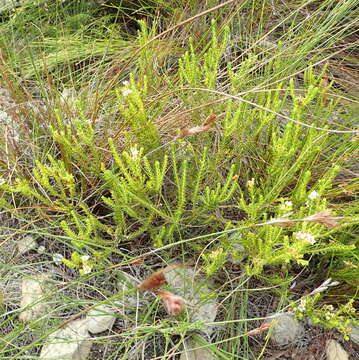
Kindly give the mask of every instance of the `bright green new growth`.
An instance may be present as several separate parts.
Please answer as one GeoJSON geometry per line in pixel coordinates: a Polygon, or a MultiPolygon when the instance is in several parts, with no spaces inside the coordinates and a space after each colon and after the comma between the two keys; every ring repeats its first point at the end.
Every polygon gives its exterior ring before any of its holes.
{"type": "MultiPolygon", "coordinates": [[[[253,225],[283,215],[280,210],[284,200],[293,201],[293,217],[302,218],[327,209],[325,197],[311,206],[304,205],[308,199],[308,187],[322,194],[331,187],[338,171],[344,151],[339,146],[332,152],[334,135],[288,121],[284,122],[277,114],[285,112],[295,121],[305,122],[308,111],[319,119],[311,125],[323,126],[335,109],[334,102],[323,104],[328,88],[321,83],[325,70],[316,76],[311,66],[304,74],[304,91],[298,96],[293,81],[279,83],[276,88],[257,93],[247,93],[246,102],[229,99],[213,108],[214,113],[223,110],[223,120],[217,120],[215,126],[224,129],[215,147],[211,132],[196,135],[203,140],[196,143],[189,138],[175,140],[169,147],[161,147],[170,154],[159,155],[160,134],[154,122],[153,114],[159,114],[164,106],[156,102],[148,108],[144,104],[149,92],[144,62],[150,55],[145,49],[141,56],[139,74],[142,78],[140,91],[132,74],[128,83],[116,89],[116,97],[122,122],[131,129],[123,134],[130,150],[120,151],[111,137],[108,141],[110,154],[114,161],[108,163],[108,153],[101,153],[98,148],[94,122],[86,119],[83,103],[77,102],[78,119],[69,124],[60,111],[56,110],[56,125],[49,128],[54,143],[59,147],[62,160],[55,160],[52,154],[48,156],[48,166],[37,160],[33,171],[34,183],[24,179],[6,189],[34,199],[64,214],[61,227],[77,248],[107,244],[104,235],[116,238],[116,243],[148,234],[154,246],[159,247],[173,242],[187,234],[190,227],[204,225],[208,232],[253,225]],[[112,221],[98,219],[86,203],[86,194],[93,183],[98,184],[100,191],[96,198],[111,210],[112,221]],[[333,166],[322,173],[315,170],[316,165],[327,151],[332,151],[331,162],[333,166]],[[241,212],[240,217],[228,218],[217,215],[221,208],[232,208],[241,212]],[[255,161],[245,160],[248,155],[261,160],[260,171],[255,161]],[[317,173],[314,179],[308,169],[317,173]]],[[[288,229],[267,225],[254,231],[246,229],[241,237],[241,245],[248,257],[247,273],[261,273],[266,265],[284,265],[293,261],[303,265],[309,264],[304,255],[318,253],[348,252],[354,248],[334,241],[313,246],[309,243],[295,238],[295,232],[306,231],[320,240],[327,232],[322,226],[302,223],[288,229]]],[[[211,23],[211,41],[203,56],[203,65],[190,40],[189,49],[180,59],[178,73],[182,86],[215,88],[227,43],[229,31],[228,26],[219,40],[215,23],[211,23]]],[[[201,255],[210,268],[209,274],[219,270],[231,249],[226,236],[218,238],[222,250],[212,250],[209,245],[201,255]]],[[[249,69],[256,59],[250,55],[235,72],[230,65],[227,72],[231,90],[238,93],[239,80],[249,69]]],[[[198,91],[190,98],[203,101],[213,99],[211,94],[198,91]]],[[[144,23],[141,23],[140,37],[145,44],[149,36],[144,23]]],[[[181,93],[181,98],[186,102],[186,93],[181,93]]],[[[276,59],[267,66],[273,67],[276,59]]]]}

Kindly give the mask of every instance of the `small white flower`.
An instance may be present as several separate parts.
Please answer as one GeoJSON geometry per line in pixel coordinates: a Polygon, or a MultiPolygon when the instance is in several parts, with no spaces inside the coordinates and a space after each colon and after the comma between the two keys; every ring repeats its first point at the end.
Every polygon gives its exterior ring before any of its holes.
{"type": "Polygon", "coordinates": [[[248,188],[253,187],[255,183],[255,179],[253,178],[252,178],[246,182],[248,183],[246,184],[248,188]]]}
{"type": "Polygon", "coordinates": [[[308,199],[310,200],[314,200],[320,197],[320,195],[317,191],[313,191],[308,195],[308,199]]]}
{"type": "Polygon", "coordinates": [[[88,255],[83,255],[82,257],[81,255],[81,260],[84,262],[88,261],[90,258],[88,255]]]}
{"type": "Polygon", "coordinates": [[[130,82],[126,80],[122,82],[122,85],[126,87],[129,87],[130,86],[130,82]]]}
{"type": "Polygon", "coordinates": [[[309,233],[306,233],[302,231],[298,231],[293,234],[296,239],[299,240],[305,241],[313,245],[315,242],[316,244],[315,236],[309,233]]]}
{"type": "Polygon", "coordinates": [[[139,151],[136,146],[130,149],[130,151],[131,157],[135,159],[138,157],[139,153],[139,151]]]}
{"type": "Polygon", "coordinates": [[[87,274],[91,272],[92,268],[92,267],[87,264],[83,264],[82,268],[83,274],[87,274]]]}
{"type": "Polygon", "coordinates": [[[4,178],[0,177],[0,186],[5,184],[6,182],[4,178]]]}
{"type": "Polygon", "coordinates": [[[55,253],[54,255],[53,253],[52,260],[56,263],[54,264],[58,265],[62,264],[63,255],[59,254],[60,253],[55,253]]]}
{"type": "Polygon", "coordinates": [[[297,311],[303,312],[305,311],[306,305],[306,300],[305,298],[301,298],[300,301],[300,303],[297,308],[299,310],[297,311]]]}
{"type": "Polygon", "coordinates": [[[125,98],[126,97],[132,93],[133,93],[133,90],[132,90],[128,88],[124,88],[126,89],[122,89],[122,94],[125,98]]]}
{"type": "Polygon", "coordinates": [[[290,201],[285,201],[284,203],[280,204],[279,209],[283,211],[291,211],[293,207],[293,203],[290,201]]]}

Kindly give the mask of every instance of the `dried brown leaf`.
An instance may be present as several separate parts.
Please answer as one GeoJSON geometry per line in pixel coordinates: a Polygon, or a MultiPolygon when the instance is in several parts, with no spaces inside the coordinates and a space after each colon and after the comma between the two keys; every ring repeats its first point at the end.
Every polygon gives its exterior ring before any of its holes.
{"type": "Polygon", "coordinates": [[[152,290],[157,289],[162,286],[166,284],[166,279],[164,275],[165,273],[174,269],[178,267],[187,265],[188,264],[178,263],[180,264],[176,264],[168,266],[156,272],[147,278],[140,284],[137,287],[138,290],[152,290]]]}
{"type": "Polygon", "coordinates": [[[208,116],[207,119],[201,124],[204,126],[212,125],[212,123],[213,123],[217,120],[217,116],[214,114],[212,114],[208,116]]]}

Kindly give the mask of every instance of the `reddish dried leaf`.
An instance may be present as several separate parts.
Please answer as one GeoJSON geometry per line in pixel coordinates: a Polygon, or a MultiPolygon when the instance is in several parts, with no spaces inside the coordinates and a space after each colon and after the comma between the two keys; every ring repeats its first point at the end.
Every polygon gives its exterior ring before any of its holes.
{"type": "Polygon", "coordinates": [[[184,266],[188,264],[186,264],[178,263],[180,264],[176,264],[168,266],[156,272],[147,278],[140,284],[137,287],[138,290],[153,290],[158,288],[166,284],[166,279],[164,275],[164,273],[168,272],[178,267],[184,266]]]}
{"type": "Polygon", "coordinates": [[[177,315],[183,310],[185,302],[183,298],[170,292],[161,290],[159,290],[155,292],[160,297],[164,304],[166,308],[168,313],[172,316],[176,316],[177,315]]]}
{"type": "Polygon", "coordinates": [[[212,115],[209,115],[205,121],[204,121],[202,125],[205,126],[210,125],[216,121],[217,120],[217,116],[214,114],[210,114],[212,115]]]}
{"type": "Polygon", "coordinates": [[[180,136],[183,137],[188,136],[205,132],[209,130],[210,126],[208,125],[204,126],[201,126],[193,127],[189,129],[183,129],[181,132],[180,136]]]}
{"type": "Polygon", "coordinates": [[[164,272],[159,272],[155,273],[146,279],[140,284],[137,287],[138,290],[151,290],[156,289],[166,284],[166,279],[163,273],[164,272]]]}

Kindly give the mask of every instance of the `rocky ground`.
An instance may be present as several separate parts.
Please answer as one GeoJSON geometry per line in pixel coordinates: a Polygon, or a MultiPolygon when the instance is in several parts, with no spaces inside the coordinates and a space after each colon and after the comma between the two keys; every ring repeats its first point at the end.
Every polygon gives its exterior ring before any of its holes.
{"type": "MultiPolygon", "coordinates": [[[[19,358],[24,359],[34,355],[40,359],[104,359],[117,349],[109,340],[103,343],[97,339],[115,338],[135,327],[131,319],[134,313],[141,311],[146,313],[146,307],[150,306],[157,291],[149,286],[149,291],[137,291],[136,287],[142,282],[141,273],[136,266],[125,271],[115,271],[114,277],[115,286],[108,288],[108,281],[101,281],[95,277],[78,283],[66,267],[56,259],[52,259],[50,254],[45,252],[34,237],[29,235],[20,237],[3,237],[1,253],[3,263],[1,286],[3,307],[1,333],[5,335],[15,329],[18,323],[25,324],[23,333],[19,338],[15,348],[10,346],[5,354],[7,358],[15,358],[23,346],[32,344],[19,358]],[[10,262],[17,270],[6,270],[10,262]],[[74,300],[72,307],[70,299],[74,300]]],[[[280,313],[269,313],[273,300],[258,294],[249,299],[249,314],[267,319],[254,322],[252,328],[248,333],[254,350],[260,352],[266,340],[266,335],[270,334],[269,343],[265,351],[265,359],[317,359],[340,360],[359,358],[359,328],[353,328],[349,341],[345,341],[335,330],[325,330],[315,326],[306,319],[299,321],[294,318],[292,312],[280,313]],[[263,307],[261,301],[270,302],[263,307]]],[[[215,354],[203,347],[203,342],[215,342],[220,328],[210,323],[221,321],[220,303],[211,289],[210,284],[202,283],[200,273],[192,266],[183,266],[163,272],[168,290],[158,293],[168,314],[163,316],[176,315],[176,308],[170,307],[179,303],[179,310],[187,313],[189,322],[194,326],[194,330],[188,332],[185,342],[177,351],[176,359],[216,359],[215,354]]],[[[157,349],[153,349],[153,343],[139,340],[124,358],[133,359],[156,359],[160,352],[161,342],[157,341],[157,349]]]]}

